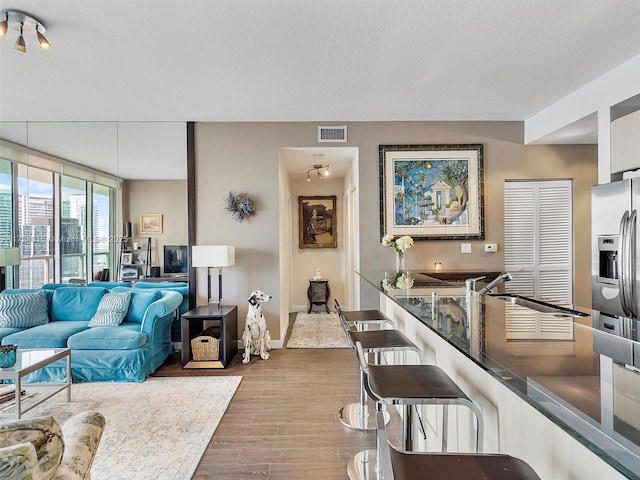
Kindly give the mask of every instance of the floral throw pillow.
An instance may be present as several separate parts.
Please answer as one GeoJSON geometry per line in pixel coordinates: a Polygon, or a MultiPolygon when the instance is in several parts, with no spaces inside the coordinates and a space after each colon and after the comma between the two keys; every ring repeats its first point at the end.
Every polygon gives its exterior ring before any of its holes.
{"type": "Polygon", "coordinates": [[[28,442],[1,448],[0,449],[0,478],[7,480],[16,480],[35,479],[40,478],[40,474],[38,470],[38,461],[35,447],[28,442]]]}
{"type": "MultiPolygon", "coordinates": [[[[0,425],[0,448],[8,447],[26,443],[32,444],[35,448],[39,473],[31,478],[40,478],[44,480],[49,480],[54,476],[62,459],[64,448],[63,436],[60,426],[52,416],[11,421],[0,425]]],[[[0,467],[6,465],[8,468],[12,462],[10,458],[5,465],[4,460],[0,458],[0,467]]],[[[7,478],[3,474],[0,470],[0,478],[7,478]]]]}

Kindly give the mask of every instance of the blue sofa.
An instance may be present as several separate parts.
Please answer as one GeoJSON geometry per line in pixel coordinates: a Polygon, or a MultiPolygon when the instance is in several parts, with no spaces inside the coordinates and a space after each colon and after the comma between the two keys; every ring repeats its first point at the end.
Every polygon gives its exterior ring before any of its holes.
{"type": "Polygon", "coordinates": [[[156,289],[167,289],[175,291],[181,294],[183,298],[182,302],[172,323],[171,332],[171,338],[174,343],[181,343],[181,315],[189,310],[189,292],[188,283],[184,282],[173,282],[169,281],[163,282],[151,282],[139,281],[134,283],[133,288],[156,289]]]}
{"type": "MultiPolygon", "coordinates": [[[[180,344],[181,340],[181,323],[180,319],[181,315],[189,310],[189,292],[188,283],[184,282],[163,281],[163,282],[137,281],[133,283],[133,288],[157,289],[168,289],[179,292],[183,297],[183,301],[177,311],[171,327],[171,339],[174,344],[180,344]]],[[[102,286],[111,289],[118,286],[132,287],[132,283],[128,282],[111,282],[95,281],[89,283],[88,286],[102,286]]],[[[63,285],[69,284],[47,284],[42,288],[57,288],[63,285]]]]}
{"type": "MultiPolygon", "coordinates": [[[[170,337],[172,321],[183,300],[182,294],[174,291],[157,289],[149,290],[118,286],[110,290],[104,287],[84,286],[67,286],[50,285],[42,289],[25,289],[5,290],[0,295],[18,295],[22,293],[46,292],[46,318],[43,324],[28,327],[12,326],[0,326],[1,344],[17,344],[20,349],[64,348],[68,346],[71,350],[72,377],[74,382],[113,381],[141,382],[158,368],[174,350],[170,337]],[[95,315],[102,298],[107,292],[131,292],[130,300],[123,322],[116,326],[89,326],[90,321],[95,315]]],[[[65,377],[65,363],[61,361],[34,373],[28,380],[34,382],[49,381],[62,382],[65,377]]],[[[35,295],[42,298],[45,294],[35,295]]]]}

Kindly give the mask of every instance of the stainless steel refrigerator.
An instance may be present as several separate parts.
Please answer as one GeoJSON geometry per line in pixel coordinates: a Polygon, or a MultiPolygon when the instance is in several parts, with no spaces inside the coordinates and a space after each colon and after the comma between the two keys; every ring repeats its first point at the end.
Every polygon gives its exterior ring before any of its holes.
{"type": "Polygon", "coordinates": [[[606,184],[597,185],[592,188],[592,302],[594,309],[606,314],[637,319],[640,313],[640,278],[640,267],[637,262],[640,258],[640,237],[637,232],[638,228],[637,212],[640,208],[640,178],[633,178],[606,184]]]}

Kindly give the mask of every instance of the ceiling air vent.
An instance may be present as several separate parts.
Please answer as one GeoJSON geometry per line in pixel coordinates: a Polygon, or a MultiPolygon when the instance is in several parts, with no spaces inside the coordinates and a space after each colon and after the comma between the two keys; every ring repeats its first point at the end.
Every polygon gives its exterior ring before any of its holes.
{"type": "Polygon", "coordinates": [[[347,126],[318,126],[318,143],[327,142],[347,142],[347,126]]]}

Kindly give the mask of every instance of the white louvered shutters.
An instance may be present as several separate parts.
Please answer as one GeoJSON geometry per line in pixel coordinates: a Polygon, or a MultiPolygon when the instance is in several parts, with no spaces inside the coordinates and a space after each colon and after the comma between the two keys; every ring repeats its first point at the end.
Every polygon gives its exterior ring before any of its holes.
{"type": "MultiPolygon", "coordinates": [[[[516,293],[561,305],[570,306],[573,302],[572,278],[573,272],[572,180],[546,180],[542,181],[506,181],[505,186],[505,269],[513,275],[513,281],[505,283],[505,290],[510,293],[516,293]]],[[[567,339],[573,336],[572,321],[562,320],[552,314],[542,314],[509,304],[507,311],[507,330],[509,339],[527,339],[540,338],[567,339]]]]}

